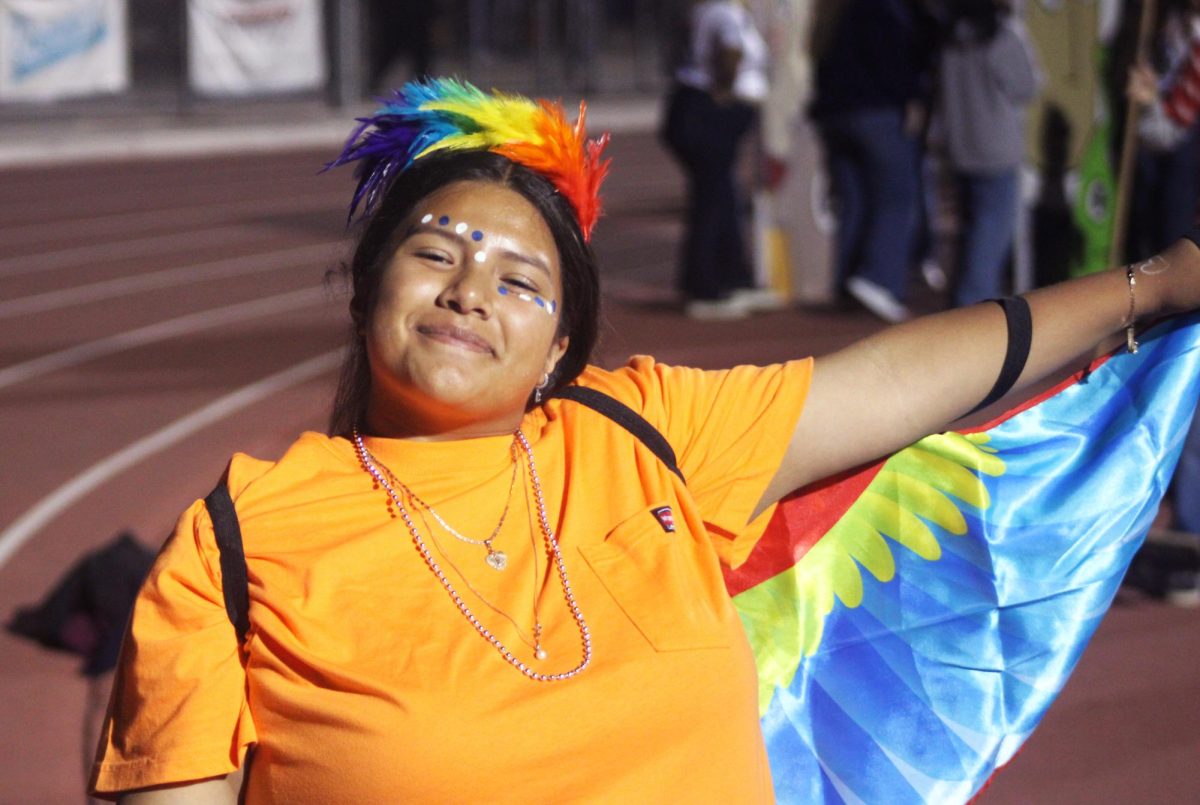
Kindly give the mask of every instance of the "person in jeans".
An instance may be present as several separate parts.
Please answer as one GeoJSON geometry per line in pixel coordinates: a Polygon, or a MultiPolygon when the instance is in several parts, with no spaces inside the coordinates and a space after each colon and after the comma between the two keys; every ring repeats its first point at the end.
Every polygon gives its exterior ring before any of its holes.
{"type": "Polygon", "coordinates": [[[899,323],[912,315],[905,303],[908,272],[916,234],[920,196],[919,165],[927,83],[936,43],[932,20],[918,3],[907,0],[821,0],[815,10],[811,51],[815,68],[815,99],[809,110],[821,137],[837,211],[837,231],[835,243],[836,277],[841,289],[883,320],[899,323]]]}
{"type": "Polygon", "coordinates": [[[952,301],[958,307],[1001,296],[1006,292],[1003,272],[1012,244],[1019,204],[1019,169],[1023,154],[1025,109],[1036,96],[1040,83],[1035,60],[1023,27],[1006,0],[961,0],[949,6],[939,72],[940,107],[949,161],[955,177],[964,227],[960,260],[952,301]]]}

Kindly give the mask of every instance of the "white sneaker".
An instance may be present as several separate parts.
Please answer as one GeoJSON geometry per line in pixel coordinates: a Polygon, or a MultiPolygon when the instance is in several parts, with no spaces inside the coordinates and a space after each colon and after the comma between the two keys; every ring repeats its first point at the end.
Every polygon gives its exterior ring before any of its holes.
{"type": "Polygon", "coordinates": [[[932,290],[938,292],[944,291],[948,286],[948,279],[946,273],[938,262],[933,259],[925,259],[921,265],[921,273],[927,287],[932,290]]]}
{"type": "Polygon", "coordinates": [[[692,319],[706,321],[728,321],[744,319],[749,315],[749,309],[732,297],[727,299],[717,299],[713,300],[695,299],[687,302],[684,309],[685,315],[692,319]]]}
{"type": "Polygon", "coordinates": [[[1196,571],[1175,571],[1167,574],[1165,596],[1166,600],[1172,605],[1183,608],[1200,608],[1200,578],[1196,571]]]}
{"type": "Polygon", "coordinates": [[[788,300],[771,288],[762,288],[756,287],[735,289],[731,294],[730,300],[739,303],[749,312],[767,312],[783,310],[789,306],[788,300]]]}
{"type": "Polygon", "coordinates": [[[851,277],[846,284],[846,291],[873,314],[889,323],[898,323],[909,320],[912,316],[911,310],[892,295],[888,290],[877,284],[861,277],[851,277]]]}

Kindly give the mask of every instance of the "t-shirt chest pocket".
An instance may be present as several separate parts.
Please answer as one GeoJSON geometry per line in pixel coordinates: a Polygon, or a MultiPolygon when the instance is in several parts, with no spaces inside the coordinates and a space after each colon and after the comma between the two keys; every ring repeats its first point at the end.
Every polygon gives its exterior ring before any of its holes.
{"type": "Polygon", "coordinates": [[[712,558],[706,545],[681,529],[677,531],[668,505],[655,505],[641,511],[621,523],[610,532],[603,543],[579,546],[584,558],[619,607],[657,651],[728,647],[730,638],[725,618],[726,601],[723,587],[714,591],[714,585],[720,585],[720,578],[709,579],[712,558]]]}

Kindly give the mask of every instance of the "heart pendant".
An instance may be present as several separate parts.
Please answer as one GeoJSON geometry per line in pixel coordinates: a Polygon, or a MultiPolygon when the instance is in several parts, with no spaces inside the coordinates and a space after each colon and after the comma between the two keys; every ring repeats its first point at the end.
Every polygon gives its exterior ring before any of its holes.
{"type": "Polygon", "coordinates": [[[507,565],[507,557],[505,553],[501,551],[490,551],[485,558],[485,562],[492,568],[497,571],[504,571],[507,565]]]}

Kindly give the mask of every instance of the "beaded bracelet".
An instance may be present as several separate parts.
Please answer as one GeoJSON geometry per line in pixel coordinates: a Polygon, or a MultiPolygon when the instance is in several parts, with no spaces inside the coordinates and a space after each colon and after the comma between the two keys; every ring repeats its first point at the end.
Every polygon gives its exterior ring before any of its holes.
{"type": "Polygon", "coordinates": [[[1129,308],[1126,320],[1126,347],[1128,353],[1133,354],[1138,352],[1139,344],[1136,338],[1135,324],[1136,320],[1136,296],[1135,292],[1136,280],[1135,267],[1131,264],[1126,267],[1126,276],[1128,284],[1129,298],[1129,308]]]}

